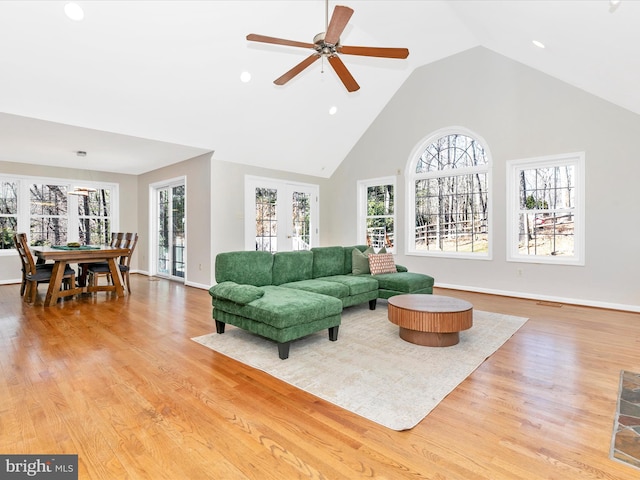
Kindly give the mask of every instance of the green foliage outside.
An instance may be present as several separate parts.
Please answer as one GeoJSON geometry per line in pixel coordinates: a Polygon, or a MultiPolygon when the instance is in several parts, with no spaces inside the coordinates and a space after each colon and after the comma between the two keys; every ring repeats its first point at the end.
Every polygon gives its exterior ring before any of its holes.
{"type": "Polygon", "coordinates": [[[548,209],[548,204],[546,201],[542,200],[536,200],[533,195],[528,195],[525,202],[526,209],[548,209]]]}

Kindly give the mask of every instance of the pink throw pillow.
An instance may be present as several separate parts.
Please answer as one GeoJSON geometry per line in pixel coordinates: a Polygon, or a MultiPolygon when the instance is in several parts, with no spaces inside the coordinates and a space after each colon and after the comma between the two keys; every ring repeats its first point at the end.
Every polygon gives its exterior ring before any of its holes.
{"type": "Polygon", "coordinates": [[[397,270],[394,262],[393,255],[389,253],[383,254],[368,254],[369,264],[371,275],[375,275],[385,273],[393,273],[397,272],[397,270]]]}

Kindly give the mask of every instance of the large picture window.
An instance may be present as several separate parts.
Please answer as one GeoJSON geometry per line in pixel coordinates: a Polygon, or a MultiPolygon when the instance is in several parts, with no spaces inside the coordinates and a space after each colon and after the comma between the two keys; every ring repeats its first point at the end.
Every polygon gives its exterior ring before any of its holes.
{"type": "Polygon", "coordinates": [[[10,252],[14,248],[13,235],[17,232],[27,232],[30,245],[61,245],[72,241],[84,244],[105,244],[109,242],[111,233],[117,226],[117,185],[98,182],[84,183],[80,185],[70,180],[29,177],[10,177],[0,175],[0,251],[10,252]]]}
{"type": "Polygon", "coordinates": [[[490,258],[491,249],[490,226],[490,158],[484,143],[473,134],[462,129],[457,128],[444,130],[431,136],[416,149],[410,160],[408,187],[410,217],[407,222],[410,226],[408,254],[431,255],[477,258],[490,258]]]}
{"type": "Polygon", "coordinates": [[[559,156],[511,161],[507,163],[508,175],[508,260],[539,263],[584,264],[584,213],[584,155],[580,153],[559,156]]]}

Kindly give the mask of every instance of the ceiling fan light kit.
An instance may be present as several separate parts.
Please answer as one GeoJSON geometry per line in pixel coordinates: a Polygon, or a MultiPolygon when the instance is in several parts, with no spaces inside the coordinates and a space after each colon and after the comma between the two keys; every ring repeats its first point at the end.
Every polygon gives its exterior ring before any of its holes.
{"type": "Polygon", "coordinates": [[[94,188],[88,187],[77,187],[72,191],[68,192],[69,195],[86,196],[90,195],[88,194],[98,191],[94,188]]]}
{"type": "MultiPolygon", "coordinates": [[[[313,53],[273,82],[277,85],[284,85],[320,58],[326,58],[348,91],[352,92],[357,91],[360,87],[338,55],[341,54],[365,56],[373,57],[403,59],[408,58],[409,52],[407,48],[392,48],[357,46],[343,46],[340,42],[340,37],[354,12],[351,8],[344,6],[336,6],[331,18],[326,27],[326,31],[315,35],[312,43],[308,43],[255,34],[249,34],[246,38],[250,41],[313,49],[313,53]]],[[[328,0],[327,1],[327,13],[328,11],[328,0]]]]}

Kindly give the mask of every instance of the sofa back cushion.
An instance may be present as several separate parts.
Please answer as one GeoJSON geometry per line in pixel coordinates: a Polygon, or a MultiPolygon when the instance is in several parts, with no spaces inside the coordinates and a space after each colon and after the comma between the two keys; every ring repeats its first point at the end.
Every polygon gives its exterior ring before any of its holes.
{"type": "Polygon", "coordinates": [[[353,265],[352,261],[353,255],[353,250],[356,249],[360,251],[360,252],[364,252],[367,248],[371,248],[364,245],[356,245],[349,247],[344,247],[344,274],[348,274],[352,273],[353,269],[353,265]]]}
{"type": "Polygon", "coordinates": [[[273,285],[277,285],[304,280],[312,279],[313,263],[314,254],[310,251],[289,251],[287,252],[279,252],[274,255],[273,272],[273,285]]]}
{"type": "Polygon", "coordinates": [[[322,277],[345,274],[344,266],[345,260],[344,248],[340,246],[335,246],[331,247],[317,247],[310,249],[313,253],[313,278],[317,278],[322,277]]]}
{"type": "Polygon", "coordinates": [[[215,269],[216,282],[220,283],[228,281],[240,284],[245,284],[257,286],[272,285],[272,270],[274,258],[272,253],[261,251],[237,251],[221,253],[216,256],[215,269]]]}
{"type": "Polygon", "coordinates": [[[369,247],[363,252],[356,248],[352,249],[352,271],[351,271],[354,275],[369,274],[371,273],[370,268],[370,264],[369,255],[375,253],[373,248],[369,247]]]}

